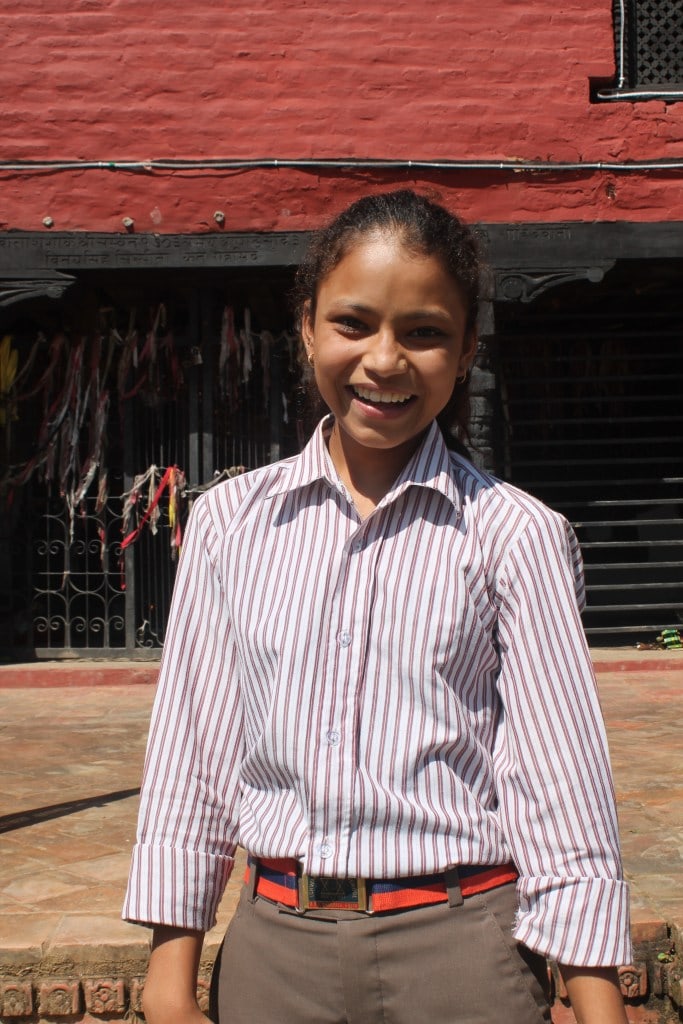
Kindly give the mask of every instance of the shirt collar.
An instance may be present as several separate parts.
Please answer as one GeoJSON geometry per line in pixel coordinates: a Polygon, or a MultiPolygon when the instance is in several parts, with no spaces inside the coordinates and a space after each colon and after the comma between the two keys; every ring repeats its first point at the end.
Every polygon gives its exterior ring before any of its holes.
{"type": "MultiPolygon", "coordinates": [[[[461,503],[461,495],[455,479],[451,458],[438,425],[434,421],[429,427],[418,448],[404,468],[392,487],[380,503],[380,507],[390,503],[411,486],[420,486],[430,488],[442,494],[459,510],[461,503]]],[[[288,462],[289,472],[281,475],[269,492],[270,496],[304,487],[323,479],[336,489],[345,490],[328,451],[326,440],[333,418],[327,415],[317,426],[312,436],[300,454],[288,462]]]]}
{"type": "Polygon", "coordinates": [[[338,487],[340,482],[327,448],[326,439],[332,420],[332,416],[326,416],[318,424],[312,436],[299,455],[287,460],[281,467],[287,467],[288,472],[280,474],[268,492],[271,496],[305,487],[320,480],[324,480],[333,486],[338,487]]]}
{"type": "Polygon", "coordinates": [[[404,468],[390,491],[380,503],[382,505],[393,500],[411,486],[420,486],[430,488],[442,494],[459,510],[461,503],[461,496],[455,477],[451,454],[445,443],[440,429],[434,420],[423,438],[418,448],[404,468]]]}

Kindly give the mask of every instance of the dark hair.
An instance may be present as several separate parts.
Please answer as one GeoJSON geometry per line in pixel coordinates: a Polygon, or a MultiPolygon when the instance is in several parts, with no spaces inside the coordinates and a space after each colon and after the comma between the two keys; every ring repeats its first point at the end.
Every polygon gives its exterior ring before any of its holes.
{"type": "MultiPolygon", "coordinates": [[[[299,331],[306,310],[314,316],[319,285],[362,237],[374,233],[388,233],[398,235],[406,246],[418,254],[437,257],[459,286],[467,308],[466,332],[475,331],[479,305],[479,287],[481,264],[475,239],[469,228],[456,216],[437,203],[408,189],[385,193],[373,194],[357,200],[336,217],[328,226],[315,233],[296,275],[293,297],[299,331]]],[[[449,446],[467,454],[462,439],[468,437],[469,398],[467,381],[456,383],[449,402],[439,415],[437,421],[449,446]]]]}

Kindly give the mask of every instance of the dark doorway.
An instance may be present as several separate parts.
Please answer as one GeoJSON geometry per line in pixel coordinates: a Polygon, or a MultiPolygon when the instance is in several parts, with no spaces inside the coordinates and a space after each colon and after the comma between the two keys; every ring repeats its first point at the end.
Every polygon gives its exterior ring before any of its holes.
{"type": "Polygon", "coordinates": [[[620,261],[598,286],[584,281],[554,288],[530,304],[502,304],[496,307],[496,354],[501,410],[500,452],[502,473],[510,480],[564,513],[576,528],[585,560],[588,603],[584,621],[592,644],[652,643],[663,628],[680,626],[683,619],[683,260],[620,261]]]}

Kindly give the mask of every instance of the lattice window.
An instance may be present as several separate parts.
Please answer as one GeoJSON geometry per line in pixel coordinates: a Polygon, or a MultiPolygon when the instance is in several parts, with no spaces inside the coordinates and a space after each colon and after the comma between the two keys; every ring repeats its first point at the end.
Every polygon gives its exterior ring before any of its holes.
{"type": "Polygon", "coordinates": [[[683,0],[612,0],[613,4],[617,80],[614,87],[601,90],[597,95],[603,99],[646,99],[658,96],[669,99],[683,99],[683,0]]]}

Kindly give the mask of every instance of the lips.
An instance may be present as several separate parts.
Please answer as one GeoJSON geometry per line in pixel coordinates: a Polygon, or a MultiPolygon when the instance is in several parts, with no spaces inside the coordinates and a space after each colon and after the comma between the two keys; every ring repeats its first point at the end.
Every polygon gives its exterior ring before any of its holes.
{"type": "Polygon", "coordinates": [[[413,395],[386,390],[369,389],[361,386],[349,385],[353,394],[362,401],[378,405],[403,405],[408,402],[414,397],[413,395]]]}

